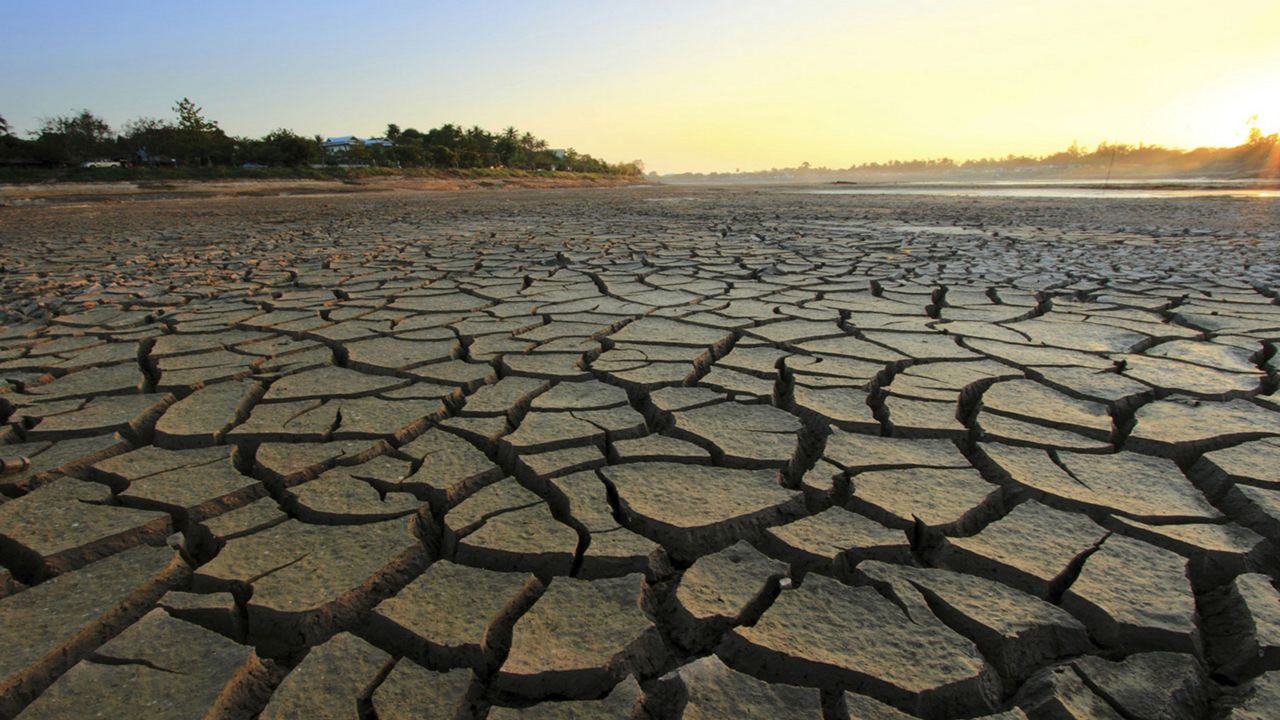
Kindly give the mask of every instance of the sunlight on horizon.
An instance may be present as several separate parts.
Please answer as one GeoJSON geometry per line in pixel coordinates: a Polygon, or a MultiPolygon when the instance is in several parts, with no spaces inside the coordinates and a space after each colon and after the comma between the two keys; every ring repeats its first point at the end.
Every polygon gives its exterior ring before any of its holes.
{"type": "Polygon", "coordinates": [[[164,7],[129,1],[110,8],[68,1],[17,4],[0,39],[2,113],[18,128],[29,131],[39,118],[85,106],[119,126],[135,116],[164,116],[175,99],[190,95],[231,134],[258,135],[283,126],[308,135],[380,135],[388,122],[423,130],[449,121],[496,130],[512,124],[562,146],[621,162],[638,158],[659,172],[756,170],[800,165],[843,167],[862,162],[950,157],[955,160],[1054,153],[1075,142],[1089,150],[1102,141],[1184,147],[1240,145],[1253,115],[1264,133],[1280,132],[1280,3],[1270,2],[1018,2],[1006,0],[793,3],[705,1],[674,4],[514,3],[388,2],[376,18],[352,17],[340,44],[332,43],[332,16],[345,6],[330,2],[164,7]],[[262,27],[289,23],[290,42],[256,42],[262,27]],[[53,45],[66,57],[49,58],[53,45]]]}

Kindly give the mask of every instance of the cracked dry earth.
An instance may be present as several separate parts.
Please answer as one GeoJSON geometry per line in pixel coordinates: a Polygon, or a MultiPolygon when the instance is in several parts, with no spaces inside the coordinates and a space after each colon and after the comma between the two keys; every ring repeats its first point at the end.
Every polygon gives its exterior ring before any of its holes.
{"type": "Polygon", "coordinates": [[[148,202],[1,210],[0,348],[0,565],[0,718],[200,718],[1111,718],[1137,720],[1280,717],[1280,397],[1277,393],[1280,265],[1276,203],[1243,200],[1063,201],[816,197],[775,192],[643,189],[148,202]]]}

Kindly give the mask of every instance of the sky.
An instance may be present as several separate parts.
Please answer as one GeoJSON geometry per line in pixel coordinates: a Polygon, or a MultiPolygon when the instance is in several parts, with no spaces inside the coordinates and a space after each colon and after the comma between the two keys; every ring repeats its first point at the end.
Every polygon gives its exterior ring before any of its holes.
{"type": "Polygon", "coordinates": [[[1189,147],[1239,145],[1253,116],[1264,133],[1280,129],[1280,3],[1275,0],[1052,0],[631,0],[298,2],[151,0],[0,0],[0,115],[19,130],[34,130],[41,118],[87,107],[116,127],[139,116],[170,117],[175,100],[189,96],[230,134],[257,136],[283,126],[307,135],[380,135],[388,122],[424,130],[448,122],[497,130],[512,124],[550,142],[614,161],[640,160],[657,172],[756,170],[800,165],[837,167],[894,159],[1051,154],[1077,141],[1086,148],[1107,141],[1189,147]]]}

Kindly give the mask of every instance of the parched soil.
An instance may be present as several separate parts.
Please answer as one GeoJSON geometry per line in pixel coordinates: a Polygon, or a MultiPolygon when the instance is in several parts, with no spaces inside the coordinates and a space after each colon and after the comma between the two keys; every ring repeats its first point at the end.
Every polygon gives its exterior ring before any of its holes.
{"type": "Polygon", "coordinates": [[[430,193],[382,182],[351,192],[343,184],[233,183],[126,191],[66,188],[61,200],[0,209],[0,717],[333,718],[1202,718],[1280,717],[1280,303],[1280,201],[1231,198],[1103,201],[810,195],[792,188],[643,187],[430,193]]]}

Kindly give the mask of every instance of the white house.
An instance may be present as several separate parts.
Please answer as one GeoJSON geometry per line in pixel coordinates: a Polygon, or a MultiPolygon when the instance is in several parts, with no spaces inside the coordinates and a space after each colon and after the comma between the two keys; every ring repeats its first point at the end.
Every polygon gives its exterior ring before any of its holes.
{"type": "Polygon", "coordinates": [[[329,154],[340,154],[349,152],[354,147],[360,145],[367,147],[379,147],[388,148],[393,147],[394,143],[384,138],[372,138],[363,140],[355,136],[328,137],[322,144],[323,149],[329,154]]]}

